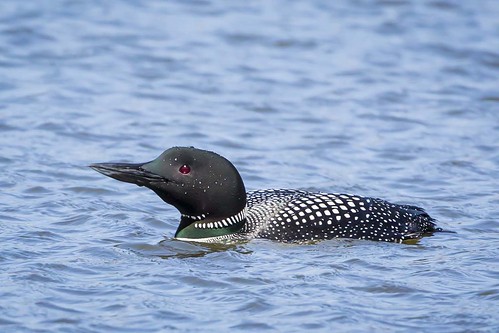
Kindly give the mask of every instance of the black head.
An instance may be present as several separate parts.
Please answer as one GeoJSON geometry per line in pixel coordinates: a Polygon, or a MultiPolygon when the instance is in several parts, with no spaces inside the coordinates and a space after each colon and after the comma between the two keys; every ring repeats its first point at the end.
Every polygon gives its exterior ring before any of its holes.
{"type": "Polygon", "coordinates": [[[246,207],[246,193],[244,185],[239,173],[230,161],[215,153],[190,147],[175,147],[167,150],[151,162],[135,164],[121,163],[104,163],[94,164],[89,166],[103,174],[118,180],[148,187],[166,202],[174,206],[179,210],[183,217],[177,233],[196,220],[203,220],[207,222],[221,220],[239,213],[246,207]]]}

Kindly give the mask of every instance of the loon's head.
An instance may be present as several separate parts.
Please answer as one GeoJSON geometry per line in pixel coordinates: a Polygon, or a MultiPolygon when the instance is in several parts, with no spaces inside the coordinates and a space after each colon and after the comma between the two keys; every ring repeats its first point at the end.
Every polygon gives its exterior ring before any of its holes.
{"type": "Polygon", "coordinates": [[[89,165],[90,167],[105,175],[118,180],[148,187],[156,193],[161,199],[177,208],[182,216],[175,237],[183,239],[197,239],[224,236],[238,231],[244,226],[245,220],[246,194],[243,182],[239,173],[230,161],[215,153],[190,147],[174,147],[165,151],[157,158],[150,162],[134,164],[124,163],[101,163],[89,165]]]}

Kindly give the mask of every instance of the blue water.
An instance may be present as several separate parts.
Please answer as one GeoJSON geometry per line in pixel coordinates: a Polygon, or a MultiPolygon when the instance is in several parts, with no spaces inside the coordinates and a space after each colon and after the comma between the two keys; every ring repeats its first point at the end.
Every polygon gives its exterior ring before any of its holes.
{"type": "Polygon", "coordinates": [[[116,1],[26,1],[6,0],[0,1],[0,247],[0,332],[263,332],[499,332],[499,33],[499,6],[496,1],[373,1],[116,1]],[[290,188],[361,194],[425,207],[441,227],[457,233],[429,236],[412,245],[350,240],[333,240],[306,245],[286,245],[263,240],[231,245],[202,245],[172,240],[180,216],[148,190],[109,179],[86,167],[93,162],[146,162],[173,145],[190,145],[218,152],[234,162],[249,189],[290,188]]]}

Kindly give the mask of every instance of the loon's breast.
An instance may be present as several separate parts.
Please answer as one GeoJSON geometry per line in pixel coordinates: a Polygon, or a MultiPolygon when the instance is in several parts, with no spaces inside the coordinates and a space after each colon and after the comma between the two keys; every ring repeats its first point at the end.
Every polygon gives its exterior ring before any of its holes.
{"type": "Polygon", "coordinates": [[[425,233],[435,231],[435,225],[432,218],[422,209],[418,207],[393,204],[377,198],[368,198],[355,195],[343,194],[315,193],[297,190],[260,190],[248,192],[247,213],[247,222],[242,232],[257,238],[264,238],[287,242],[299,242],[338,238],[353,238],[394,242],[401,242],[406,239],[419,238],[425,233]]]}

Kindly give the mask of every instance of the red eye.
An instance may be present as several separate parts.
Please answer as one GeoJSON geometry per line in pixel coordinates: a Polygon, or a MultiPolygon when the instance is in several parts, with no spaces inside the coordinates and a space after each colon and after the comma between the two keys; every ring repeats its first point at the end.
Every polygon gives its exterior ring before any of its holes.
{"type": "Polygon", "coordinates": [[[191,170],[191,168],[187,165],[183,164],[185,165],[183,165],[179,168],[179,172],[183,174],[189,174],[191,170]]]}

